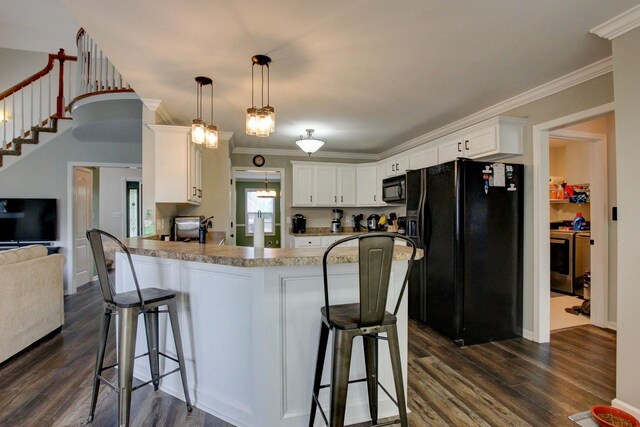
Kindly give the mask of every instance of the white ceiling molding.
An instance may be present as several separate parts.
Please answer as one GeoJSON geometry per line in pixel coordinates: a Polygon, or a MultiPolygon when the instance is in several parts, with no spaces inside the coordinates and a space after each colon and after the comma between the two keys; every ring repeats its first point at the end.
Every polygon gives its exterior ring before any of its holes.
{"type": "Polygon", "coordinates": [[[590,30],[590,33],[594,34],[606,39],[611,40],[639,26],[640,26],[640,4],[634,7],[590,30]]]}
{"type": "MultiPolygon", "coordinates": [[[[246,154],[253,155],[257,154],[266,155],[284,156],[289,157],[300,157],[309,158],[309,155],[299,149],[271,149],[267,148],[263,149],[251,147],[234,147],[231,154],[246,154]]],[[[312,158],[314,157],[323,158],[342,158],[360,160],[367,160],[376,161],[381,157],[376,154],[354,153],[349,153],[325,151],[317,151],[312,158]]]]}
{"type": "Polygon", "coordinates": [[[612,71],[612,58],[608,57],[592,64],[506,100],[459,120],[405,142],[381,153],[378,158],[383,159],[442,137],[521,106],[551,95],[608,73],[612,71]]]}
{"type": "Polygon", "coordinates": [[[147,98],[145,99],[141,99],[146,108],[150,110],[151,112],[155,112],[164,124],[170,125],[174,125],[176,123],[165,108],[160,99],[151,99],[147,98]]]}

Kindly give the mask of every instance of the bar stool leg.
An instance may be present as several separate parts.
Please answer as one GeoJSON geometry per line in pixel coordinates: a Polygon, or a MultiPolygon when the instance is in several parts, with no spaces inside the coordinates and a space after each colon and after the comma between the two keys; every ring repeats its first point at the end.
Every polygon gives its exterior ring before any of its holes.
{"type": "Polygon", "coordinates": [[[354,335],[348,331],[337,329],[334,328],[334,345],[332,363],[331,398],[330,411],[330,427],[343,427],[345,414],[349,375],[352,351],[353,339],[354,335]]]}
{"type": "Polygon", "coordinates": [[[363,343],[365,363],[370,414],[372,420],[374,424],[377,423],[378,417],[378,345],[377,334],[363,335],[363,343]]]}
{"type": "Polygon", "coordinates": [[[175,298],[167,302],[170,319],[177,355],[184,392],[188,412],[192,412],[192,409],[187,382],[187,378],[181,337],[178,320],[175,298]]]}
{"type": "Polygon", "coordinates": [[[92,422],[93,420],[98,397],[100,381],[98,376],[101,374],[104,362],[104,358],[110,324],[112,311],[106,307],[104,307],[104,312],[101,321],[96,361],[93,384],[92,396],[91,400],[90,413],[88,418],[88,422],[92,422]]]}
{"type": "Polygon", "coordinates": [[[311,409],[310,414],[309,427],[313,427],[317,409],[317,403],[316,399],[318,398],[326,354],[329,332],[329,328],[324,321],[321,323],[321,327],[318,350],[316,366],[314,378],[313,391],[311,402],[311,409]]]}
{"type": "Polygon", "coordinates": [[[394,323],[387,328],[387,335],[395,387],[398,406],[401,424],[402,427],[408,427],[408,425],[404,387],[402,375],[402,368],[400,356],[398,336],[397,333],[397,327],[394,323]]]}
{"type": "Polygon", "coordinates": [[[144,313],[145,319],[145,327],[147,342],[151,372],[153,382],[154,390],[157,391],[159,387],[159,329],[158,308],[154,308],[144,313]]]}
{"type": "Polygon", "coordinates": [[[135,355],[135,345],[139,308],[119,308],[119,338],[118,355],[119,379],[118,383],[119,393],[119,426],[124,427],[129,426],[131,395],[132,389],[133,370],[135,355]]]}

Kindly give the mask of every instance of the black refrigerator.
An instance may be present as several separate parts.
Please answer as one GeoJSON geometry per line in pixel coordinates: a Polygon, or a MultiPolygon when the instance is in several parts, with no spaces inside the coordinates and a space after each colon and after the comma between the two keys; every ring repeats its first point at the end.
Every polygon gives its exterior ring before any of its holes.
{"type": "Polygon", "coordinates": [[[523,165],[457,159],[457,160],[428,168],[407,172],[407,233],[425,252],[425,257],[413,268],[409,283],[409,317],[420,321],[462,346],[522,336],[523,216],[523,165]]]}

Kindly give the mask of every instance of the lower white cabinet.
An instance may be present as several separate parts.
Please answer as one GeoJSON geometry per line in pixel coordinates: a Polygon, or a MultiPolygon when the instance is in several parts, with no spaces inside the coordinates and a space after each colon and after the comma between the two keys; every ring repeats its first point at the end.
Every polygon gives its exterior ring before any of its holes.
{"type": "MultiPolygon", "coordinates": [[[[313,236],[304,236],[298,235],[294,236],[290,236],[289,240],[290,244],[289,246],[293,248],[297,248],[314,247],[318,248],[321,247],[325,248],[337,241],[344,238],[350,236],[341,234],[339,235],[313,236]]],[[[345,244],[345,246],[357,246],[357,241],[355,240],[345,244]]]]}

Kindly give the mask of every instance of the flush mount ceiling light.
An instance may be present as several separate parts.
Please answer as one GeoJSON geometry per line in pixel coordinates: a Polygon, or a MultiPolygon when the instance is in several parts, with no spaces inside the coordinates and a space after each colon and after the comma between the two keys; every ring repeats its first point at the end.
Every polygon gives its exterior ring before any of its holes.
{"type": "Polygon", "coordinates": [[[256,197],[261,198],[274,198],[278,195],[277,194],[275,189],[268,189],[268,175],[269,174],[265,173],[265,189],[256,191],[256,197]]]}
{"type": "Polygon", "coordinates": [[[218,134],[217,127],[213,124],[213,113],[214,109],[213,100],[213,82],[211,78],[202,76],[195,77],[197,93],[196,99],[197,103],[196,107],[197,113],[197,117],[192,122],[191,138],[193,143],[198,144],[205,144],[209,148],[217,148],[218,144],[218,134]],[[211,84],[211,93],[210,98],[211,104],[211,108],[210,112],[211,124],[207,125],[202,119],[202,97],[203,86],[206,86],[211,84]]]}
{"type": "Polygon", "coordinates": [[[275,131],[275,109],[269,105],[269,87],[270,83],[269,76],[269,66],[271,59],[265,55],[254,55],[252,59],[252,106],[247,109],[246,120],[246,134],[262,137],[266,137],[275,131]],[[261,68],[261,107],[257,109],[254,99],[254,66],[258,64],[261,68]],[[265,87],[264,82],[264,69],[266,65],[267,71],[267,83],[266,87],[267,101],[266,106],[264,102],[265,87]]]}
{"type": "Polygon", "coordinates": [[[325,144],[325,140],[318,139],[313,136],[314,129],[306,129],[307,135],[306,137],[301,135],[299,139],[295,142],[302,150],[310,155],[315,152],[325,144]]]}

